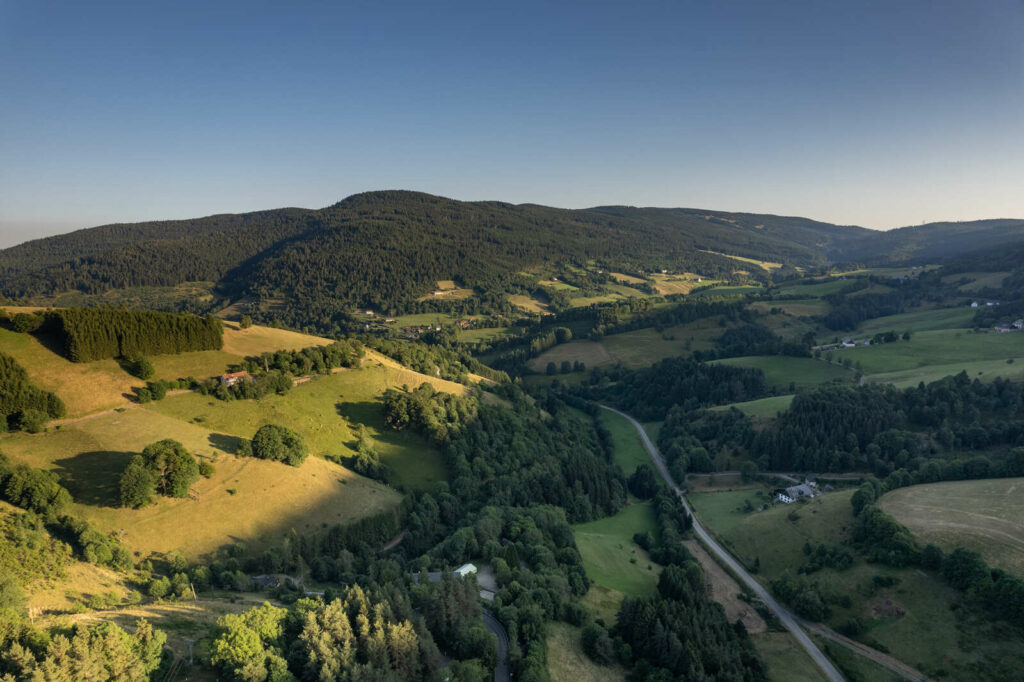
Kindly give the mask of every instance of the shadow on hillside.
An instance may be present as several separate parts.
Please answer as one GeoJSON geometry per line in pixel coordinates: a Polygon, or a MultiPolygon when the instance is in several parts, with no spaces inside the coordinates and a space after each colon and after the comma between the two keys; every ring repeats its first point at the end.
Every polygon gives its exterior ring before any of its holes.
{"type": "Polygon", "coordinates": [[[208,440],[211,446],[219,450],[229,454],[237,454],[238,448],[243,439],[236,436],[218,433],[210,433],[208,440]]]}
{"type": "Polygon", "coordinates": [[[352,425],[359,424],[364,424],[379,430],[383,430],[385,426],[383,415],[383,406],[381,400],[349,402],[338,402],[335,406],[337,413],[352,425]]]}
{"type": "Polygon", "coordinates": [[[65,353],[65,348],[59,336],[55,332],[47,330],[45,326],[31,334],[38,342],[48,350],[63,358],[68,359],[65,353]]]}
{"type": "Polygon", "coordinates": [[[72,457],[57,460],[55,472],[60,476],[62,484],[67,488],[76,502],[89,505],[115,507],[119,505],[119,478],[131,459],[138,452],[104,451],[82,452],[72,457]]]}

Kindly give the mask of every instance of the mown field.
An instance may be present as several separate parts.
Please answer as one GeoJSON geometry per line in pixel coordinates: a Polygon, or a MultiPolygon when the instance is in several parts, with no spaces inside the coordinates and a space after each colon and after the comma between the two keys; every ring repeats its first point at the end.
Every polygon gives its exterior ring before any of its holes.
{"type": "Polygon", "coordinates": [[[714,361],[714,363],[740,367],[761,369],[764,373],[767,384],[772,387],[783,390],[798,389],[833,382],[847,383],[852,381],[852,372],[842,367],[811,358],[803,358],[783,356],[748,356],[714,361]]]}
{"type": "MultiPolygon", "coordinates": [[[[851,608],[833,605],[828,624],[835,628],[854,617],[861,619],[868,628],[862,638],[868,645],[882,646],[894,656],[934,676],[946,675],[951,679],[991,679],[987,667],[1002,657],[1007,649],[1020,650],[1016,637],[993,626],[973,622],[969,628],[958,627],[956,612],[951,607],[959,603],[960,596],[936,576],[914,568],[895,569],[858,560],[846,571],[823,569],[810,576],[823,591],[851,597],[851,608]],[[874,576],[892,576],[900,581],[894,587],[878,588],[871,584],[874,576]]],[[[837,491],[800,505],[777,505],[765,512],[743,512],[744,501],[749,499],[755,508],[766,499],[749,490],[701,493],[688,496],[700,519],[749,568],[757,558],[761,566],[757,577],[764,585],[788,572],[793,576],[804,562],[804,543],[834,545],[844,537],[853,520],[850,498],[853,490],[837,491]]]]}
{"type": "Polygon", "coordinates": [[[898,489],[883,496],[880,501],[882,509],[893,516],[902,524],[909,528],[922,544],[933,543],[948,552],[960,546],[980,552],[990,565],[1024,576],[1024,478],[945,482],[914,486],[898,489]]]}
{"type": "Polygon", "coordinates": [[[656,536],[657,530],[655,515],[650,503],[637,502],[624,508],[616,515],[573,527],[576,540],[587,574],[598,586],[626,595],[642,596],[654,593],[660,568],[651,561],[647,553],[632,541],[634,533],[649,531],[656,536]]]}

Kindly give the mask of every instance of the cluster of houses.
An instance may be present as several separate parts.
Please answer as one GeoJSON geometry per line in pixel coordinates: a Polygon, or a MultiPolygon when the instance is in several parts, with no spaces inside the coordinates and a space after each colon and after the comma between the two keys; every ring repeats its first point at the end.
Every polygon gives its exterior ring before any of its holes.
{"type": "Polygon", "coordinates": [[[1001,304],[997,301],[988,301],[983,304],[977,301],[973,301],[970,305],[971,308],[990,307],[998,306],[1001,304]]]}

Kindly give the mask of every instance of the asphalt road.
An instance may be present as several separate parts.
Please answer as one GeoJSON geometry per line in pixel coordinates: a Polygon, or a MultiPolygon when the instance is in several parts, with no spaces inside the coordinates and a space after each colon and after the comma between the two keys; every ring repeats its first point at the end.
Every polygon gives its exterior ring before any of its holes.
{"type": "Polygon", "coordinates": [[[673,480],[658,449],[653,443],[640,423],[631,416],[613,408],[602,405],[601,407],[628,419],[635,427],[661,475],[670,488],[678,495],[684,506],[693,519],[693,530],[703,544],[734,572],[777,616],[782,624],[787,628],[829,679],[835,682],[844,682],[844,677],[800,627],[795,617],[772,597],[727,551],[718,544],[696,519],[682,491],[673,480]]]}
{"type": "Polygon", "coordinates": [[[489,611],[485,610],[482,613],[482,619],[485,627],[496,635],[498,640],[498,662],[494,672],[494,682],[509,682],[511,678],[508,666],[508,659],[509,643],[508,636],[502,624],[489,611]]]}

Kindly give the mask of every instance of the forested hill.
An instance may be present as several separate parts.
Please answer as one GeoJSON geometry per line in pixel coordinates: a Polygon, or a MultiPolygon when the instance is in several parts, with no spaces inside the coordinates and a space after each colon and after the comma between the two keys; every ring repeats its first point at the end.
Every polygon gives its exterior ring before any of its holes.
{"type": "MultiPolygon", "coordinates": [[[[102,226],[30,242],[0,252],[0,295],[15,299],[70,290],[92,293],[133,286],[171,286],[185,282],[215,282],[223,295],[283,299],[292,304],[335,310],[355,306],[398,308],[433,289],[438,280],[456,280],[467,286],[508,293],[523,285],[517,273],[525,269],[591,262],[611,270],[630,272],[664,269],[729,279],[738,263],[720,253],[808,268],[841,261],[876,259],[893,247],[888,236],[858,227],[842,227],[800,218],[700,210],[613,207],[573,210],[495,202],[462,202],[415,192],[384,191],[358,194],[322,210],[286,209],[185,220],[102,226]]],[[[942,227],[943,243],[961,254],[963,238],[977,246],[1018,234],[1024,240],[1024,224],[994,223],[966,232],[962,224],[942,227]]],[[[913,228],[895,238],[906,254],[942,255],[921,236],[927,228],[913,228]]],[[[767,274],[755,266],[750,276],[763,277],[767,274]]]]}
{"type": "Polygon", "coordinates": [[[937,262],[949,258],[1010,247],[1020,247],[1024,242],[1024,219],[995,219],[961,222],[941,222],[900,228],[871,235],[869,239],[861,239],[846,243],[833,260],[839,260],[877,265],[908,262],[920,264],[937,262]]]}

